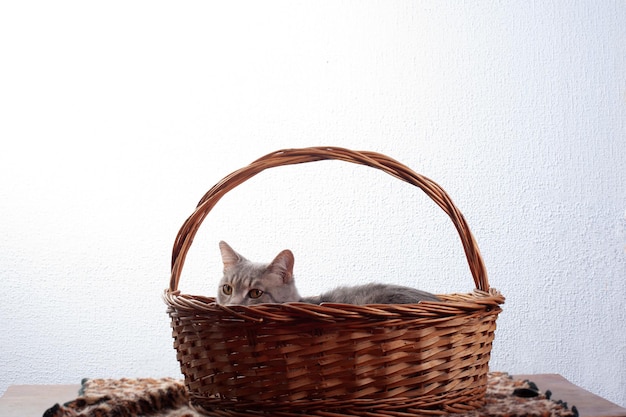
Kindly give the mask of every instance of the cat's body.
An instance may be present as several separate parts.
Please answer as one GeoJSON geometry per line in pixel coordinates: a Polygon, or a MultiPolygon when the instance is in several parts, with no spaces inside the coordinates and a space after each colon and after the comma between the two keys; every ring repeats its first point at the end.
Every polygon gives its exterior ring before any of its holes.
{"type": "Polygon", "coordinates": [[[338,303],[364,305],[367,304],[407,304],[418,303],[421,301],[440,301],[437,297],[432,294],[412,288],[403,286],[389,284],[375,283],[353,286],[345,286],[339,287],[318,296],[306,297],[300,301],[314,304],[329,303],[338,303]]]}
{"type": "Polygon", "coordinates": [[[320,295],[311,297],[301,297],[295,285],[293,274],[294,257],[291,251],[287,250],[280,252],[270,264],[253,263],[236,252],[226,242],[219,242],[220,249],[224,266],[224,275],[218,288],[217,303],[227,305],[248,305],[266,303],[302,302],[315,304],[328,303],[359,304],[405,304],[418,303],[422,301],[440,301],[435,295],[409,287],[387,284],[369,284],[345,287],[340,287],[320,295]]]}

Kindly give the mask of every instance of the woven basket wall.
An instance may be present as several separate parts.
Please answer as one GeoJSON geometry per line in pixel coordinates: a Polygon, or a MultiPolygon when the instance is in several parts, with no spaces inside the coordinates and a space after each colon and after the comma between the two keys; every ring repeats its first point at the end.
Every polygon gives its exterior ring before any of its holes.
{"type": "Polygon", "coordinates": [[[358,152],[340,148],[321,147],[281,150],[263,157],[227,176],[207,192],[179,231],[173,247],[171,281],[164,295],[173,330],[174,346],[193,404],[208,415],[223,416],[293,415],[338,416],[397,416],[422,414],[433,415],[465,411],[482,406],[486,389],[488,366],[497,317],[505,298],[489,285],[483,261],[473,236],[463,216],[440,186],[389,157],[371,152],[358,152]],[[212,297],[183,294],[177,288],[186,256],[199,227],[216,203],[229,191],[266,168],[331,159],[371,166],[422,189],[450,217],[460,236],[476,287],[472,293],[439,295],[441,301],[406,305],[314,305],[299,303],[228,307],[217,305],[212,297]]]}

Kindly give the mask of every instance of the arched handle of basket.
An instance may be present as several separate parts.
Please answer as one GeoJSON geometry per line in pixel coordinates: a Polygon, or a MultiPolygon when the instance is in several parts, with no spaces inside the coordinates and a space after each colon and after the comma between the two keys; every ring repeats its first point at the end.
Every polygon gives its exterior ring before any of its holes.
{"type": "Polygon", "coordinates": [[[277,151],[262,157],[225,177],[210,189],[201,199],[192,215],[185,221],[177,236],[173,247],[170,291],[177,291],[180,277],[185,259],[198,229],[210,211],[225,194],[242,183],[268,168],[324,160],[339,160],[374,167],[423,190],[451,219],[459,234],[474,281],[476,288],[485,292],[489,291],[488,279],[483,260],[474,237],[464,217],[444,190],[435,182],[413,171],[398,161],[378,153],[366,151],[355,151],[334,147],[312,147],[297,149],[286,149],[277,151]]]}

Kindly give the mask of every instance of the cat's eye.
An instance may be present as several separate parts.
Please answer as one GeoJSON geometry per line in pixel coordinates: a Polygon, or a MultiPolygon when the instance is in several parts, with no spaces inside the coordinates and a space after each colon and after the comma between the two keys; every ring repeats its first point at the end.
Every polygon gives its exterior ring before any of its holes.
{"type": "Polygon", "coordinates": [[[248,296],[253,299],[256,299],[260,297],[263,293],[263,290],[253,289],[249,291],[248,296]]]}
{"type": "Polygon", "coordinates": [[[232,286],[228,284],[224,284],[222,287],[222,292],[226,295],[231,295],[233,290],[232,286]]]}

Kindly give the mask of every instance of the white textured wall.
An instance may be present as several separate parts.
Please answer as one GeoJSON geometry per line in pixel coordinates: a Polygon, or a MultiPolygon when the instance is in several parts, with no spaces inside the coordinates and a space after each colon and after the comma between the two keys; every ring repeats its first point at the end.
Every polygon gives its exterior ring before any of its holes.
{"type": "MultiPolygon", "coordinates": [[[[626,2],[596,0],[584,2],[449,1],[417,2],[271,2],[166,3],[4,2],[0,7],[0,278],[4,288],[0,309],[0,392],[16,383],[76,383],[83,377],[121,377],[179,375],[161,293],[168,283],[170,250],[177,230],[205,191],[224,175],[262,155],[284,147],[333,145],[384,152],[439,182],[453,197],[473,228],[490,273],[491,283],[508,297],[495,340],[491,368],[516,373],[559,373],[576,383],[626,407],[626,75],[626,2]]],[[[218,240],[225,239],[252,258],[269,259],[286,246],[294,249],[301,292],[309,294],[340,283],[382,280],[415,285],[436,292],[470,291],[473,284],[451,223],[417,190],[372,169],[330,162],[268,171],[229,194],[210,215],[191,252],[180,288],[187,292],[212,292],[219,277],[218,240]]]]}

